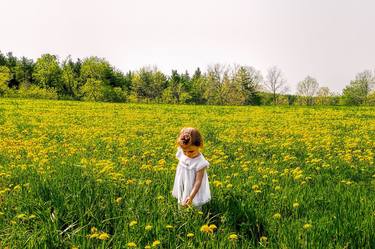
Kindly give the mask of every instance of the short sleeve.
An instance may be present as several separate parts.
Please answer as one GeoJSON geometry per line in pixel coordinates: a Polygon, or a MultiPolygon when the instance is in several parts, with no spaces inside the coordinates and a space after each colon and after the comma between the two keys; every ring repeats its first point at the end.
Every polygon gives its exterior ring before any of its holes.
{"type": "Polygon", "coordinates": [[[204,160],[201,160],[198,164],[196,168],[196,171],[198,171],[204,168],[208,168],[209,167],[209,163],[206,159],[202,159],[204,160]]]}
{"type": "Polygon", "coordinates": [[[181,147],[178,147],[176,154],[176,158],[179,160],[180,160],[182,155],[182,151],[181,147]]]}

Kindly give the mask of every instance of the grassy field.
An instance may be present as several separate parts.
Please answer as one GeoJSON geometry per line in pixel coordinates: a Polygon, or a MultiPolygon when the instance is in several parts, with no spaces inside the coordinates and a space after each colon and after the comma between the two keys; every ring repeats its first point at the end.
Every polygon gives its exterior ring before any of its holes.
{"type": "Polygon", "coordinates": [[[241,107],[187,106],[94,103],[59,101],[0,99],[0,248],[239,248],[375,248],[375,108],[241,107]],[[175,138],[183,126],[193,126],[200,129],[205,138],[204,154],[211,164],[208,171],[213,200],[200,212],[194,209],[179,209],[171,193],[177,161],[175,157],[175,138]]]}

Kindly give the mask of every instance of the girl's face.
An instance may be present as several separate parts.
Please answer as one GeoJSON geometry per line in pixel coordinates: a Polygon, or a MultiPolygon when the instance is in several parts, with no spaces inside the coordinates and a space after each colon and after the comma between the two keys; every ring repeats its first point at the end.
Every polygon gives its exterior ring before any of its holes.
{"type": "Polygon", "coordinates": [[[183,146],[181,146],[182,149],[184,154],[188,157],[190,158],[194,158],[198,156],[199,154],[199,147],[192,145],[185,146],[187,145],[183,146]]]}

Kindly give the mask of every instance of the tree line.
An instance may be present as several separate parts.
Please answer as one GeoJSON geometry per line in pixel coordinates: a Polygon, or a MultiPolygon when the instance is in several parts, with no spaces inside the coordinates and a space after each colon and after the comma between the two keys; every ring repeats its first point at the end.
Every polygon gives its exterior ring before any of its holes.
{"type": "Polygon", "coordinates": [[[331,92],[328,87],[320,87],[318,81],[311,76],[307,76],[297,84],[297,94],[287,94],[288,88],[283,72],[276,66],[269,68],[265,76],[258,70],[251,66],[215,64],[209,66],[204,73],[198,67],[191,76],[188,71],[182,72],[173,69],[170,75],[166,75],[156,67],[148,66],[135,71],[122,72],[110,64],[107,60],[93,56],[82,59],[73,60],[70,56],[60,61],[56,55],[44,54],[34,62],[33,60],[25,57],[17,58],[10,52],[4,55],[0,50],[0,96],[7,97],[16,97],[77,100],[119,102],[135,102],[191,104],[230,105],[355,105],[375,105],[375,95],[374,91],[375,77],[375,71],[368,70],[358,73],[352,81],[346,86],[341,94],[331,92]]]}

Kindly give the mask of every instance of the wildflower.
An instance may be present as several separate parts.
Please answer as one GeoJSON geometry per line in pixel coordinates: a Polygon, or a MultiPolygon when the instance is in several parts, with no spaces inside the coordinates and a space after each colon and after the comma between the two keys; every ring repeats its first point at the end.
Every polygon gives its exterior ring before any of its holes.
{"type": "Polygon", "coordinates": [[[98,237],[98,239],[103,240],[107,240],[109,238],[109,234],[105,232],[104,232],[100,233],[100,235],[98,237]]]}
{"type": "Polygon", "coordinates": [[[132,220],[129,225],[131,227],[135,225],[137,225],[138,222],[136,220],[132,220]]]}
{"type": "Polygon", "coordinates": [[[145,248],[146,249],[151,249],[151,246],[150,245],[146,245],[145,248]]]}
{"type": "Polygon", "coordinates": [[[152,182],[152,180],[147,179],[145,182],[146,185],[150,185],[152,182]]]}
{"type": "Polygon", "coordinates": [[[16,216],[16,218],[21,219],[25,219],[26,218],[26,214],[20,214],[16,216]]]}
{"type": "Polygon", "coordinates": [[[165,227],[168,229],[172,229],[174,227],[171,225],[166,225],[165,227]]]}
{"type": "Polygon", "coordinates": [[[211,224],[210,226],[209,224],[209,228],[213,231],[217,229],[217,226],[215,224],[211,224]]]}
{"type": "Polygon", "coordinates": [[[194,237],[194,234],[193,233],[189,233],[188,232],[187,237],[190,238],[194,237]]]}
{"type": "Polygon", "coordinates": [[[281,190],[281,187],[279,186],[275,186],[275,191],[277,191],[281,190]]]}
{"type": "Polygon", "coordinates": [[[117,197],[119,198],[116,198],[115,202],[118,204],[120,204],[122,201],[122,197],[117,197]]]}
{"type": "Polygon", "coordinates": [[[159,240],[155,240],[152,245],[152,247],[158,247],[156,246],[160,245],[161,242],[159,240]]]}
{"type": "Polygon", "coordinates": [[[145,228],[146,231],[148,231],[152,229],[152,226],[150,225],[146,225],[145,228]]]}
{"type": "Polygon", "coordinates": [[[293,203],[293,208],[298,208],[299,207],[299,203],[295,202],[297,203],[293,203]]]}
{"type": "Polygon", "coordinates": [[[281,219],[281,214],[279,213],[275,213],[273,216],[273,218],[277,220],[280,219],[281,219]]]}
{"type": "Polygon", "coordinates": [[[303,228],[306,230],[308,230],[312,228],[312,225],[308,223],[304,224],[303,228]]]}
{"type": "Polygon", "coordinates": [[[157,197],[157,200],[161,201],[164,200],[164,197],[160,195],[157,197]]]}
{"type": "Polygon", "coordinates": [[[260,243],[266,243],[268,238],[265,236],[261,236],[260,239],[260,243]]]}
{"type": "Polygon", "coordinates": [[[213,233],[213,231],[210,227],[210,226],[206,224],[204,225],[200,228],[201,233],[202,232],[207,233],[213,233]]]}
{"type": "Polygon", "coordinates": [[[238,236],[235,234],[230,234],[228,238],[230,238],[228,239],[234,241],[238,239],[238,236]]]}
{"type": "Polygon", "coordinates": [[[130,242],[126,245],[130,248],[135,248],[137,246],[134,242],[130,242]]]}
{"type": "Polygon", "coordinates": [[[21,186],[20,185],[16,185],[13,190],[15,191],[19,191],[21,188],[21,186]]]}

